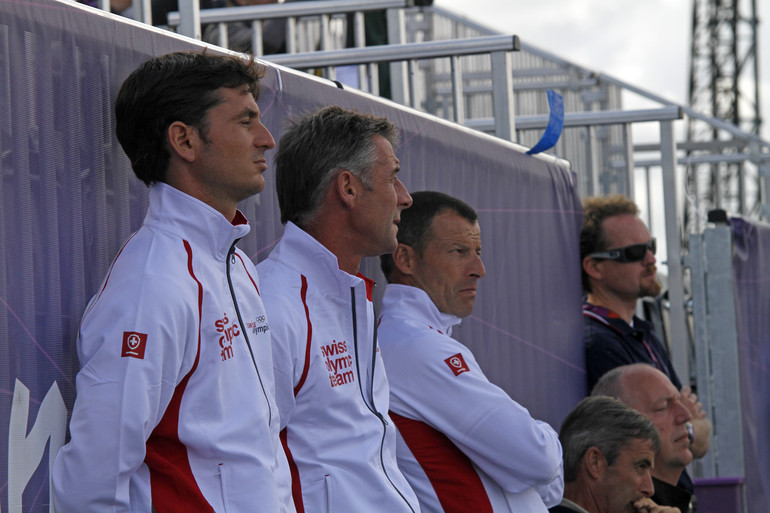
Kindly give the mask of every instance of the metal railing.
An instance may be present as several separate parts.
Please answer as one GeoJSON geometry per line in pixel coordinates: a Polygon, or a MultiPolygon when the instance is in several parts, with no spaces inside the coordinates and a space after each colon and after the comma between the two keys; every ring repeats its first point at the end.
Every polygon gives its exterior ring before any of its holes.
{"type": "MultiPolygon", "coordinates": [[[[401,81],[392,80],[393,90],[400,96],[407,99],[406,104],[416,108],[415,74],[418,60],[444,58],[449,60],[451,69],[451,90],[453,102],[453,115],[452,120],[460,124],[470,124],[466,118],[464,108],[462,67],[460,58],[464,56],[486,54],[491,58],[491,89],[496,115],[490,126],[497,136],[511,141],[515,134],[513,103],[513,89],[510,78],[512,73],[509,54],[520,49],[519,37],[515,35],[501,35],[446,41],[433,41],[407,44],[375,46],[362,48],[266,56],[267,61],[297,69],[318,68],[327,68],[327,78],[335,79],[334,68],[338,66],[391,62],[406,62],[407,72],[400,75],[401,81]]],[[[367,90],[376,92],[377,74],[370,74],[367,78],[367,90]]]]}
{"type": "Polygon", "coordinates": [[[250,22],[252,30],[252,48],[254,55],[263,56],[263,25],[264,21],[285,19],[287,53],[294,53],[304,50],[298,42],[298,19],[311,16],[318,20],[319,50],[328,50],[336,47],[331,36],[330,23],[334,16],[351,14],[353,18],[354,46],[364,47],[364,21],[363,14],[367,12],[394,9],[401,9],[414,5],[412,0],[325,0],[205,9],[199,9],[197,0],[179,0],[179,11],[168,13],[168,26],[178,33],[201,40],[201,25],[215,23],[219,26],[217,46],[228,48],[228,23],[239,22],[250,22]]]}

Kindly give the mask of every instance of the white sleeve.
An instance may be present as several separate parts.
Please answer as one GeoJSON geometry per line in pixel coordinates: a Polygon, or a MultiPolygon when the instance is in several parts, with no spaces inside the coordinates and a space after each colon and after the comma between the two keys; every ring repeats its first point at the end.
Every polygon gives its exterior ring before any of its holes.
{"type": "MultiPolygon", "coordinates": [[[[149,494],[149,486],[135,488],[138,474],[145,473],[141,479],[147,480],[147,469],[143,465],[147,440],[163,416],[179,381],[190,369],[197,351],[198,315],[195,289],[194,300],[185,303],[183,299],[189,292],[165,276],[133,277],[119,281],[116,277],[89,306],[81,324],[78,341],[81,370],[77,377],[77,394],[70,425],[71,441],[59,452],[54,465],[52,480],[58,513],[109,509],[113,511],[133,510],[145,505],[129,503],[137,493],[149,494]],[[125,351],[125,347],[134,348],[133,356],[125,351]],[[134,342],[126,347],[129,338],[134,342]]],[[[143,497],[143,502],[149,505],[150,497],[143,497]]]]}
{"type": "Polygon", "coordinates": [[[533,419],[527,410],[512,399],[501,389],[487,380],[470,351],[459,343],[443,335],[426,333],[427,339],[412,340],[405,344],[399,344],[397,364],[387,366],[392,398],[391,408],[395,411],[402,410],[404,415],[423,421],[442,432],[480,468],[508,492],[519,493],[531,487],[551,487],[547,495],[557,491],[560,499],[563,487],[561,446],[557,434],[547,423],[533,419]],[[447,360],[459,352],[468,370],[456,374],[447,360]]]}

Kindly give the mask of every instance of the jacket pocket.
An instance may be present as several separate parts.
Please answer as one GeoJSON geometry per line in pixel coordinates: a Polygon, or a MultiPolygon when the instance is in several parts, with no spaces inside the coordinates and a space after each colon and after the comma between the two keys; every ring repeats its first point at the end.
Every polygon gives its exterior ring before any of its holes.
{"type": "MultiPolygon", "coordinates": [[[[330,475],[325,475],[311,480],[307,480],[302,483],[302,495],[303,507],[305,511],[315,513],[330,513],[335,512],[334,505],[334,492],[333,481],[330,475]]],[[[339,510],[335,513],[341,513],[339,510]]]]}
{"type": "Polygon", "coordinates": [[[334,495],[334,482],[331,475],[324,475],[324,484],[326,504],[326,512],[331,513],[334,509],[333,499],[334,495]]]}
{"type": "Polygon", "coordinates": [[[221,513],[225,513],[229,510],[228,497],[229,497],[228,490],[228,486],[227,467],[223,464],[218,464],[218,475],[220,483],[221,496],[223,509],[221,513]]]}

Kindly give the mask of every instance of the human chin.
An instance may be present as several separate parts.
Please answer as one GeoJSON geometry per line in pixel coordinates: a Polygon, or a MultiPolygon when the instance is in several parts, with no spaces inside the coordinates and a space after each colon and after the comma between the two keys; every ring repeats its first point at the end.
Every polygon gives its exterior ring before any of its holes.
{"type": "Polygon", "coordinates": [[[657,297],[661,293],[662,287],[660,283],[655,279],[650,282],[642,283],[640,287],[640,297],[657,297]]]}

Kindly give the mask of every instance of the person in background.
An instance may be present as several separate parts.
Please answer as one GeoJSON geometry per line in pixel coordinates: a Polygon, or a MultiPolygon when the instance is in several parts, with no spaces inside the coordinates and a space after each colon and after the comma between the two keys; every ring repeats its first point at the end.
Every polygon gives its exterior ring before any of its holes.
{"type": "MultiPolygon", "coordinates": [[[[262,22],[262,35],[263,55],[268,55],[286,52],[286,18],[269,19],[262,22]]],[[[227,48],[239,52],[254,53],[255,49],[252,44],[253,32],[251,21],[234,21],[227,24],[227,48]]],[[[278,0],[211,0],[214,8],[224,8],[246,6],[276,4],[278,0]]],[[[203,26],[202,40],[217,45],[220,35],[220,28],[218,23],[212,23],[203,26]]]]}
{"type": "Polygon", "coordinates": [[[122,247],[84,314],[76,342],[81,369],[77,377],[77,395],[69,427],[72,440],[59,451],[52,469],[53,501],[58,513],[96,511],[177,512],[181,511],[292,512],[289,465],[279,440],[279,417],[275,398],[270,339],[255,266],[234,244],[251,229],[236,205],[264,189],[265,153],[276,145],[261,120],[257,101],[263,68],[253,60],[193,52],[178,52],[148,59],[125,80],[117,95],[115,107],[117,137],[138,177],[150,187],[149,207],[142,226],[122,247]]]}
{"type": "Polygon", "coordinates": [[[384,293],[379,335],[382,355],[391,386],[390,413],[398,428],[398,463],[417,495],[423,512],[545,512],[547,506],[560,503],[563,488],[561,448],[556,433],[547,423],[533,419],[527,410],[487,379],[468,348],[450,336],[452,328],[473,312],[478,282],[486,273],[481,257],[481,236],[476,212],[464,202],[441,192],[424,191],[413,194],[413,206],[402,213],[397,246],[393,254],[381,256],[381,266],[388,282],[384,293]]]}
{"type": "Polygon", "coordinates": [[[665,374],[649,364],[641,363],[617,367],[604,375],[590,393],[595,396],[600,395],[615,397],[649,418],[657,429],[661,440],[661,450],[652,472],[655,491],[652,498],[659,504],[677,507],[683,513],[695,513],[695,498],[692,491],[678,484],[686,466],[692,461],[691,441],[687,426],[691,416],[678,391],[665,374]]]}
{"type": "Polygon", "coordinates": [[[562,503],[550,509],[550,513],[679,513],[675,508],[657,505],[650,497],[653,491],[651,472],[660,449],[660,441],[656,428],[646,417],[614,398],[596,396],[583,399],[564,420],[559,435],[564,455],[565,488],[562,503]]]}
{"type": "Polygon", "coordinates": [[[399,179],[400,163],[394,152],[398,131],[389,120],[332,106],[315,111],[296,121],[282,136],[276,158],[276,186],[284,232],[273,252],[258,265],[272,335],[277,397],[282,428],[282,441],[292,467],[294,500],[298,511],[365,512],[399,513],[420,511],[417,499],[397,466],[395,425],[388,416],[389,396],[388,383],[380,356],[372,298],[373,282],[359,272],[362,258],[394,251],[401,212],[410,206],[412,199],[399,179]]]}
{"type": "MultiPolygon", "coordinates": [[[[584,217],[580,240],[583,290],[587,295],[583,307],[585,355],[589,391],[605,373],[618,366],[635,363],[648,363],[663,372],[680,392],[680,399],[691,415],[692,454],[696,458],[703,458],[710,446],[711,425],[701,404],[690,386],[683,386],[673,367],[667,351],[650,324],[635,315],[638,300],[645,297],[654,297],[660,294],[661,286],[657,278],[655,253],[656,243],[639,215],[639,209],[634,202],[620,195],[604,197],[584,198],[584,217]]],[[[679,485],[692,492],[693,484],[688,474],[684,471],[679,485]]]]}

